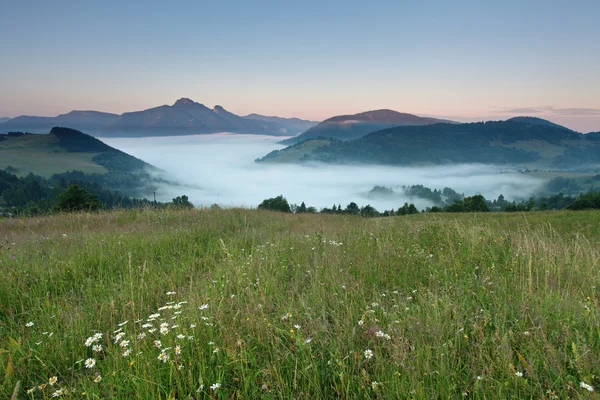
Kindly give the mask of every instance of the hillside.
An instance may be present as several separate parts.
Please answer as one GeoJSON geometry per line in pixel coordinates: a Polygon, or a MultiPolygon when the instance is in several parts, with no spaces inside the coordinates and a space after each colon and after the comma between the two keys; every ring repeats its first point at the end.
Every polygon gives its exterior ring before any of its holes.
{"type": "Polygon", "coordinates": [[[295,135],[305,131],[314,126],[320,122],[300,119],[298,118],[285,118],[273,116],[266,116],[258,114],[253,113],[245,116],[245,118],[264,121],[272,123],[276,123],[280,125],[285,127],[287,134],[291,135],[295,135]]]}
{"type": "Polygon", "coordinates": [[[0,117],[0,124],[2,124],[9,121],[10,119],[11,121],[11,118],[5,117],[0,117]]]}
{"type": "Polygon", "coordinates": [[[513,117],[505,121],[514,122],[520,122],[525,123],[531,125],[537,125],[546,126],[568,130],[571,130],[563,126],[541,118],[528,116],[521,116],[517,117],[513,117]]]}
{"type": "MultiPolygon", "coordinates": [[[[466,163],[505,164],[560,168],[573,168],[600,162],[600,143],[585,135],[555,126],[512,121],[460,124],[442,124],[396,127],[375,132],[358,139],[347,141],[335,141],[325,146],[317,146],[308,153],[296,151],[300,156],[290,160],[291,148],[282,150],[260,160],[271,162],[280,160],[284,155],[287,162],[314,161],[337,163],[353,163],[357,162],[393,165],[466,163]]],[[[309,147],[309,142],[304,142],[303,147],[309,147]]]]}
{"type": "Polygon", "coordinates": [[[289,145],[301,142],[308,139],[319,137],[336,139],[337,140],[350,140],[359,138],[369,133],[383,129],[396,126],[416,126],[440,123],[454,123],[451,121],[447,121],[433,118],[419,117],[415,115],[396,112],[392,110],[383,109],[379,110],[369,111],[357,114],[336,116],[328,119],[311,128],[299,135],[281,142],[283,144],[289,145]]]}
{"type": "Polygon", "coordinates": [[[31,173],[48,178],[54,174],[77,170],[87,173],[136,173],[152,167],[148,164],[119,150],[112,148],[95,138],[78,131],[67,128],[53,127],[49,134],[16,134],[0,135],[0,169],[11,167],[21,175],[31,173]]]}
{"type": "Polygon", "coordinates": [[[144,210],[74,214],[0,221],[1,240],[0,261],[6,279],[0,280],[2,335],[0,339],[0,398],[8,399],[20,380],[19,398],[30,398],[25,392],[34,387],[37,398],[51,398],[54,391],[64,389],[93,398],[146,399],[188,398],[235,398],[396,399],[413,392],[418,399],[484,398],[497,399],[592,398],[580,381],[598,388],[600,341],[597,333],[600,309],[598,298],[600,222],[599,212],[429,214],[373,219],[345,215],[289,214],[239,209],[215,210],[144,210]],[[56,376],[54,385],[35,389],[56,376]]]}

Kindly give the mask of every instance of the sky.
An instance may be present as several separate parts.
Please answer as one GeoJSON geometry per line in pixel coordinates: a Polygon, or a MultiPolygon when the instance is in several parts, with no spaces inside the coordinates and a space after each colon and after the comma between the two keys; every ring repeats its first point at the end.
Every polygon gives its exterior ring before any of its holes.
{"type": "Polygon", "coordinates": [[[218,104],[237,114],[255,113],[320,120],[336,115],[383,108],[422,115],[443,117],[463,121],[502,119],[517,115],[536,115],[584,132],[600,130],[600,0],[482,2],[478,1],[296,1],[141,1],[32,1],[0,0],[0,118],[22,115],[54,116],[77,108],[119,113],[174,103],[179,97],[189,97],[210,107],[218,104]]]}

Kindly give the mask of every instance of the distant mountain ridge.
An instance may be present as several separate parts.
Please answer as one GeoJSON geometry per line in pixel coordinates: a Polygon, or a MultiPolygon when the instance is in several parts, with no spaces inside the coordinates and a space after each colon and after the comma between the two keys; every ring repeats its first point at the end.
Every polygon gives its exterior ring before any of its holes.
{"type": "Polygon", "coordinates": [[[0,123],[0,132],[19,131],[26,131],[36,133],[48,132],[53,126],[66,126],[98,136],[123,137],[134,137],[174,135],[202,134],[224,132],[281,136],[288,136],[299,131],[297,127],[302,124],[302,120],[288,119],[274,117],[252,118],[246,118],[232,113],[218,105],[211,109],[188,98],[181,98],[172,105],[164,105],[141,111],[127,112],[120,115],[93,111],[73,111],[53,117],[20,116],[0,123]]]}
{"type": "Polygon", "coordinates": [[[379,109],[351,115],[341,115],[330,118],[309,129],[303,133],[295,137],[285,140],[280,143],[289,145],[301,142],[311,138],[330,138],[338,140],[349,140],[356,139],[373,132],[383,129],[398,126],[417,126],[441,123],[455,123],[457,122],[426,117],[420,117],[412,114],[402,113],[393,110],[385,109],[379,109]]]}
{"type": "Polygon", "coordinates": [[[318,124],[318,121],[313,121],[305,120],[298,118],[285,118],[274,116],[266,116],[258,114],[253,113],[245,116],[245,118],[251,119],[277,123],[286,127],[288,131],[291,135],[300,133],[305,131],[318,124]]]}
{"type": "Polygon", "coordinates": [[[11,120],[11,118],[5,117],[0,117],[0,124],[4,123],[10,120],[11,120]]]}
{"type": "Polygon", "coordinates": [[[577,168],[600,163],[600,138],[593,134],[582,134],[544,120],[536,119],[512,119],[507,121],[491,121],[478,123],[456,124],[443,123],[418,126],[401,126],[380,130],[356,139],[344,141],[323,138],[309,139],[281,150],[275,151],[256,161],[263,162],[305,162],[314,161],[332,163],[360,163],[394,165],[473,163],[535,166],[558,168],[577,168]]]}
{"type": "Polygon", "coordinates": [[[0,126],[0,129],[7,131],[11,130],[26,131],[34,131],[34,133],[47,132],[54,126],[67,126],[74,129],[91,130],[99,130],[116,121],[119,116],[115,114],[87,110],[81,111],[75,110],[68,113],[59,115],[54,117],[19,116],[11,119],[0,126]]]}

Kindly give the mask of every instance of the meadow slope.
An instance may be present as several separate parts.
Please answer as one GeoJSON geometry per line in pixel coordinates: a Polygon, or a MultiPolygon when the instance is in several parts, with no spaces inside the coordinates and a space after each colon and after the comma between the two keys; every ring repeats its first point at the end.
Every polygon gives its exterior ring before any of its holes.
{"type": "Polygon", "coordinates": [[[238,209],[218,210],[141,210],[0,220],[0,398],[38,398],[198,399],[203,398],[418,398],[593,398],[600,387],[599,269],[600,212],[541,212],[522,214],[432,214],[376,219],[330,215],[296,215],[238,209]]]}

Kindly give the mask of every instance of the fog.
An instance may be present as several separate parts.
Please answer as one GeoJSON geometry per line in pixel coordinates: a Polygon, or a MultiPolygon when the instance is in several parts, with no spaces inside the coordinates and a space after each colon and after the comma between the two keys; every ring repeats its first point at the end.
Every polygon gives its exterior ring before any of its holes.
{"type": "Polygon", "coordinates": [[[353,200],[360,206],[370,204],[380,211],[400,207],[405,201],[412,202],[420,209],[432,205],[427,200],[407,197],[402,193],[401,186],[421,184],[432,189],[442,189],[446,186],[466,195],[482,194],[488,199],[493,199],[502,194],[508,199],[523,199],[535,194],[543,186],[543,180],[509,171],[506,167],[499,167],[487,165],[463,165],[424,167],[403,167],[360,165],[345,166],[322,164],[303,165],[255,163],[255,159],[263,156],[273,150],[285,147],[276,143],[284,138],[252,135],[215,134],[209,135],[139,138],[100,138],[107,144],[137,157],[165,171],[164,177],[178,184],[161,186],[156,194],[158,201],[168,201],[177,196],[186,194],[196,206],[209,206],[215,203],[225,207],[238,206],[255,207],[264,199],[282,194],[292,203],[302,203],[319,208],[340,204],[344,207],[353,200]],[[371,198],[366,195],[376,185],[392,188],[397,194],[390,198],[371,198]]]}

